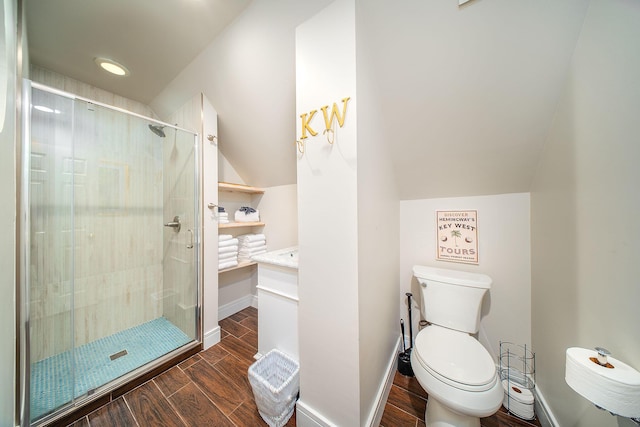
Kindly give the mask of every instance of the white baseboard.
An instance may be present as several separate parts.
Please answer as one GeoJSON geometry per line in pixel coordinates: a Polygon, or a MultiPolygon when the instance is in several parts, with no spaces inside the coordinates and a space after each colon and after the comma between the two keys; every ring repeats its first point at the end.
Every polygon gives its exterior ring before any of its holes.
{"type": "Polygon", "coordinates": [[[327,419],[318,412],[299,399],[296,404],[296,425],[299,427],[336,427],[338,426],[327,419]]]}
{"type": "Polygon", "coordinates": [[[220,328],[221,327],[217,326],[215,328],[209,331],[205,332],[203,340],[203,349],[205,350],[220,342],[221,336],[220,328]]]}
{"type": "MultiPolygon", "coordinates": [[[[393,384],[393,381],[397,367],[397,353],[401,344],[401,338],[398,338],[394,347],[387,365],[385,378],[378,390],[376,402],[368,416],[364,425],[370,427],[375,427],[379,426],[390,391],[393,384]]],[[[317,411],[308,405],[302,400],[298,400],[296,407],[296,421],[298,427],[333,427],[337,425],[330,421],[317,411]]]]}
{"type": "Polygon", "coordinates": [[[557,420],[550,409],[539,387],[536,385],[534,392],[535,399],[534,404],[534,409],[537,417],[542,427],[556,427],[559,425],[557,420]]]}
{"type": "Polygon", "coordinates": [[[385,381],[381,383],[377,395],[377,402],[367,419],[366,426],[373,427],[377,427],[379,426],[392,385],[397,367],[397,355],[400,349],[401,341],[399,337],[392,351],[390,359],[387,366],[387,372],[385,381]]]}
{"type": "Polygon", "coordinates": [[[248,307],[253,307],[257,308],[257,296],[250,294],[231,302],[219,307],[218,315],[218,319],[223,319],[228,317],[248,307]]]}

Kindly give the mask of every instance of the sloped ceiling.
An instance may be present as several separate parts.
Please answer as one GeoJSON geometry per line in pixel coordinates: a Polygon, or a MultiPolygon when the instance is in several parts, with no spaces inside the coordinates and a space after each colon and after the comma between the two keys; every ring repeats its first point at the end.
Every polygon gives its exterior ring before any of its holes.
{"type": "MultiPolygon", "coordinates": [[[[562,89],[571,56],[590,0],[540,0],[536,1],[474,0],[459,8],[457,0],[404,0],[398,3],[382,0],[357,0],[358,37],[367,52],[366,58],[358,58],[358,67],[369,67],[384,118],[379,124],[378,135],[389,142],[401,199],[482,195],[528,191],[562,89]]],[[[220,150],[246,182],[264,187],[296,183],[295,138],[295,27],[328,4],[331,0],[253,0],[227,28],[202,46],[192,59],[169,55],[172,65],[180,67],[173,80],[162,87],[155,86],[145,95],[134,96],[133,88],[128,96],[150,104],[159,116],[164,118],[197,93],[203,91],[218,111],[220,150]]],[[[134,33],[130,38],[112,40],[116,47],[146,39],[134,49],[143,62],[164,53],[148,50],[154,36],[134,33]]],[[[103,3],[123,16],[128,7],[141,8],[140,2],[75,2],[80,3],[103,3]]],[[[91,26],[86,26],[75,36],[57,40],[73,53],[77,39],[85,37],[91,26]]],[[[160,30],[173,36],[190,29],[186,27],[163,25],[160,30]]],[[[42,64],[48,68],[73,76],[61,64],[42,64]]],[[[151,17],[161,6],[144,4],[151,17]]],[[[35,58],[40,42],[29,40],[35,58]]],[[[70,13],[59,25],[79,17],[70,13]]],[[[34,0],[41,5],[57,2],[34,0]]]]}
{"type": "MultiPolygon", "coordinates": [[[[359,43],[364,43],[368,52],[366,61],[358,59],[358,67],[370,67],[384,119],[379,125],[379,134],[391,144],[400,198],[407,199],[498,194],[528,191],[541,152],[589,1],[581,0],[523,2],[510,0],[475,0],[460,8],[455,0],[405,0],[398,2],[363,0],[357,3],[359,43]]],[[[294,27],[325,5],[311,2],[279,1],[275,7],[266,0],[254,0],[251,6],[152,102],[154,109],[170,111],[200,86],[218,109],[221,150],[245,181],[262,186],[295,183],[295,130],[294,27]]]]}
{"type": "Polygon", "coordinates": [[[23,0],[26,6],[27,30],[31,62],[40,66],[122,96],[147,104],[232,21],[248,4],[250,0],[154,0],[150,1],[130,0],[23,0]],[[124,65],[130,70],[130,77],[114,76],[98,68],[94,61],[94,57],[106,57],[124,65]]]}
{"type": "Polygon", "coordinates": [[[392,147],[392,154],[401,199],[483,195],[529,191],[532,180],[560,94],[588,4],[587,0],[547,1],[476,0],[458,8],[457,1],[440,0],[436,1],[375,2],[375,6],[364,1],[360,9],[366,44],[376,51],[369,66],[377,83],[383,116],[380,132],[392,147]]]}
{"type": "Polygon", "coordinates": [[[296,183],[295,131],[296,127],[295,94],[295,28],[328,4],[331,0],[302,1],[298,0],[254,0],[238,19],[207,47],[150,105],[162,118],[176,109],[198,92],[203,92],[218,112],[219,148],[245,182],[253,185],[265,187],[296,183]]]}

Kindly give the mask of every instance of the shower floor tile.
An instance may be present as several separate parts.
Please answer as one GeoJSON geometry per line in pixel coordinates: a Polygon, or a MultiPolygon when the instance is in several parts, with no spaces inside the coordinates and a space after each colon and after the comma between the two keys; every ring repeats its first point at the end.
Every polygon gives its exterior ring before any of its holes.
{"type": "Polygon", "coordinates": [[[31,368],[31,418],[37,419],[76,398],[176,349],[192,340],[181,330],[166,319],[162,317],[81,346],[72,351],[65,352],[34,363],[31,368]],[[112,360],[111,356],[126,350],[126,354],[112,360]],[[74,371],[76,376],[74,381],[74,371]]]}

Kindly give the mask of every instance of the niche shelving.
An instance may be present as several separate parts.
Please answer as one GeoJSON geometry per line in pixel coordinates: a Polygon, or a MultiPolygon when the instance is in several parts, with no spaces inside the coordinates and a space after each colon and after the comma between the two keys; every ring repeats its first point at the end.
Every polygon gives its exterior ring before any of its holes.
{"type": "MultiPolygon", "coordinates": [[[[223,182],[219,182],[218,187],[219,199],[224,201],[223,193],[243,193],[252,196],[256,196],[264,194],[265,190],[261,188],[242,184],[223,182]]],[[[219,230],[227,230],[231,232],[236,229],[249,228],[256,228],[265,226],[264,222],[261,221],[257,222],[231,222],[224,224],[218,224],[219,230]]],[[[239,263],[237,266],[220,270],[217,272],[222,273],[247,267],[258,264],[256,262],[251,261],[239,263]]]]}

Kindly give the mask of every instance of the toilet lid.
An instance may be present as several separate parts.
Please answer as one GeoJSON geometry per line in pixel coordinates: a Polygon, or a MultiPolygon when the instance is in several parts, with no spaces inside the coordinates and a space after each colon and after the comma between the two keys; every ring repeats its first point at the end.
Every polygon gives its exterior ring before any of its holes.
{"type": "Polygon", "coordinates": [[[491,357],[484,347],[473,337],[465,333],[449,329],[435,325],[431,325],[420,332],[416,337],[414,351],[422,365],[442,380],[460,388],[471,390],[483,390],[493,385],[496,377],[496,367],[491,357]]]}

